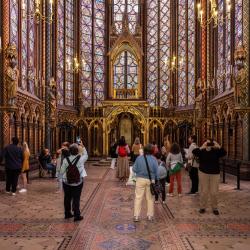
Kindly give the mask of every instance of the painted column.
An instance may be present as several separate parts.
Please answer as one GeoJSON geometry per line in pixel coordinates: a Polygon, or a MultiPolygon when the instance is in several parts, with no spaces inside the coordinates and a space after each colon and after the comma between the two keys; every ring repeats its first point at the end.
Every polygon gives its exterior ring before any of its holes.
{"type": "MultiPolygon", "coordinates": [[[[204,25],[201,29],[201,75],[202,83],[203,81],[204,85],[203,87],[206,89],[207,87],[207,27],[204,25]]],[[[206,122],[207,116],[207,91],[204,91],[203,94],[202,106],[203,118],[202,127],[201,140],[204,141],[204,140],[207,136],[207,126],[206,122]]],[[[201,7],[203,11],[203,19],[205,24],[206,24],[207,16],[207,0],[202,0],[201,5],[201,7]]]]}
{"type": "Polygon", "coordinates": [[[9,143],[9,131],[10,133],[9,124],[9,116],[7,112],[7,89],[5,85],[5,73],[7,66],[7,61],[5,58],[5,49],[6,49],[9,42],[9,24],[10,26],[9,19],[9,0],[4,0],[0,1],[0,34],[1,38],[2,48],[0,51],[0,75],[4,77],[0,77],[0,148],[4,147],[5,145],[9,143]]]}
{"type": "MultiPolygon", "coordinates": [[[[250,55],[249,51],[250,47],[250,43],[249,39],[250,35],[249,27],[250,19],[250,11],[249,0],[243,0],[243,44],[247,52],[247,56],[245,64],[246,74],[245,94],[246,93],[247,93],[246,97],[241,105],[242,107],[246,107],[246,108],[250,106],[250,98],[249,94],[250,88],[249,84],[250,78],[249,65],[250,67],[250,55]]],[[[243,160],[250,160],[250,114],[249,109],[247,113],[247,111],[242,115],[243,121],[243,160]]]]}
{"type": "MultiPolygon", "coordinates": [[[[50,37],[51,33],[51,24],[47,22],[44,24],[46,25],[45,38],[45,147],[51,149],[51,138],[50,119],[50,99],[49,94],[50,88],[51,68],[51,41],[50,37]]],[[[51,11],[50,4],[49,0],[46,0],[45,3],[46,4],[45,9],[45,14],[46,16],[50,16],[51,11]]]]}

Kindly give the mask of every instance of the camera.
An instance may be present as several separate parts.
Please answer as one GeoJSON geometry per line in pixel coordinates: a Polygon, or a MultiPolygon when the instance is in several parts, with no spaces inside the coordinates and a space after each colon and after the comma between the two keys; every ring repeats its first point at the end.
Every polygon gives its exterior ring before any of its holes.
{"type": "Polygon", "coordinates": [[[214,146],[214,142],[210,142],[206,144],[208,145],[206,146],[213,147],[214,146]]]}
{"type": "Polygon", "coordinates": [[[77,144],[80,144],[81,143],[81,139],[80,136],[77,136],[76,141],[77,144]]]}

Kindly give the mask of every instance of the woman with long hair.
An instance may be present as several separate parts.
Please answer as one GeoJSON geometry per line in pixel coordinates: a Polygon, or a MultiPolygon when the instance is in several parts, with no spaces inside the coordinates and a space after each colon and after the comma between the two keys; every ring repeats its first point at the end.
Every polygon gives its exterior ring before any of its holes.
{"type": "Polygon", "coordinates": [[[183,164],[183,158],[181,152],[180,146],[176,143],[173,143],[171,146],[170,153],[168,154],[166,162],[169,167],[170,171],[170,184],[168,196],[173,196],[174,184],[174,179],[176,178],[178,188],[178,195],[181,196],[182,196],[182,192],[181,173],[181,167],[183,164]]]}
{"type": "Polygon", "coordinates": [[[131,159],[134,163],[136,159],[141,153],[142,155],[143,150],[142,145],[140,142],[140,141],[139,137],[136,137],[133,145],[132,146],[132,159],[131,159]]]}
{"type": "Polygon", "coordinates": [[[18,192],[22,193],[27,192],[27,173],[28,173],[30,168],[29,164],[30,152],[27,142],[23,142],[23,160],[21,173],[23,184],[23,188],[18,192]]]}
{"type": "Polygon", "coordinates": [[[116,151],[117,156],[118,154],[117,165],[117,179],[118,177],[120,181],[127,181],[125,180],[129,178],[130,171],[129,166],[128,154],[130,154],[130,150],[129,147],[126,142],[124,136],[122,136],[119,141],[116,151]]]}

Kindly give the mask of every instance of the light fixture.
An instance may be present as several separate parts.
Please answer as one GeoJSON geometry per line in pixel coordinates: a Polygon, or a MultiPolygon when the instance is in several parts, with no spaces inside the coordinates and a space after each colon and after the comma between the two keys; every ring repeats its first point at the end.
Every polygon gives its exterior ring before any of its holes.
{"type": "Polygon", "coordinates": [[[79,63],[77,55],[75,58],[74,56],[73,63],[71,62],[69,58],[66,61],[66,70],[71,71],[75,72],[73,73],[78,73],[80,69],[85,70],[86,64],[86,62],[84,58],[82,58],[82,60],[81,64],[79,63]]]}
{"type": "Polygon", "coordinates": [[[178,64],[177,62],[177,59],[175,55],[169,60],[166,58],[165,61],[165,65],[167,68],[168,66],[170,70],[173,71],[177,71],[183,64],[184,63],[184,59],[182,57],[178,58],[180,59],[178,64]]]}
{"type": "Polygon", "coordinates": [[[204,18],[204,6],[203,8],[200,1],[197,5],[198,22],[199,20],[200,25],[202,28],[206,28],[208,26],[212,23],[214,28],[218,26],[223,24],[225,20],[230,20],[231,16],[231,0],[226,0],[226,17],[223,17],[223,15],[218,17],[218,10],[217,1],[215,0],[210,0],[210,13],[207,13],[207,18],[204,18]]]}
{"type": "Polygon", "coordinates": [[[33,13],[28,13],[27,8],[26,0],[22,0],[22,16],[25,20],[25,18],[29,19],[33,19],[35,20],[37,24],[41,21],[44,21],[51,24],[53,21],[53,15],[54,17],[53,8],[53,0],[51,0],[49,1],[50,7],[50,15],[48,16],[43,15],[41,11],[41,7],[42,5],[41,0],[35,0],[35,9],[33,13]]]}

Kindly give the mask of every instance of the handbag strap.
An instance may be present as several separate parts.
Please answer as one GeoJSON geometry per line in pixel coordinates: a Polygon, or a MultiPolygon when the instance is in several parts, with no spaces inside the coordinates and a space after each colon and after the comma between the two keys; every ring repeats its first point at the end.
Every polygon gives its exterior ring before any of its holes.
{"type": "Polygon", "coordinates": [[[148,162],[145,154],[144,157],[146,164],[147,169],[150,182],[152,182],[152,180],[149,167],[148,162]]]}

